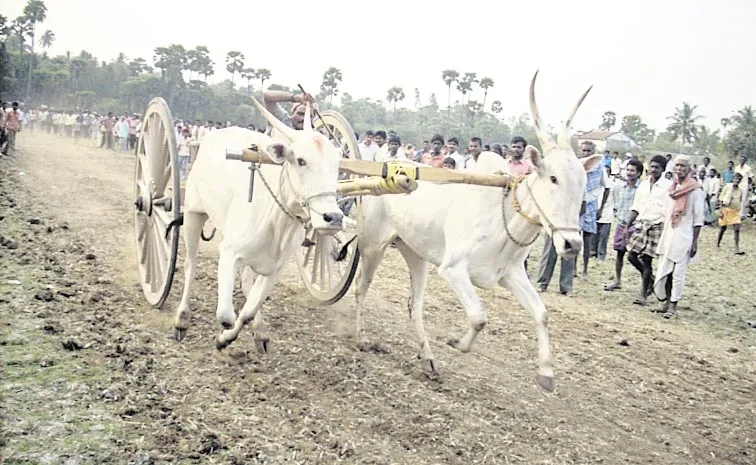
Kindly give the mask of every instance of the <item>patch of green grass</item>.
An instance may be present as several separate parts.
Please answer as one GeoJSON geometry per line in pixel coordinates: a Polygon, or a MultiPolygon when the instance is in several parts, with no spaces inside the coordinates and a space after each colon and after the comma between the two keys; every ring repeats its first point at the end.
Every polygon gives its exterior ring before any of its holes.
{"type": "MultiPolygon", "coordinates": [[[[10,303],[1,318],[2,364],[2,383],[0,387],[0,396],[3,400],[3,429],[2,434],[4,463],[41,463],[45,456],[58,456],[89,457],[81,463],[100,463],[88,459],[108,456],[118,449],[114,444],[116,440],[123,437],[126,423],[114,413],[121,406],[114,402],[105,402],[101,397],[102,390],[119,381],[122,375],[102,360],[96,346],[79,351],[68,351],[61,346],[67,334],[46,334],[42,328],[47,321],[28,311],[36,306],[29,291],[19,287],[0,290],[0,295],[10,303]]],[[[38,282],[35,270],[10,264],[7,270],[24,283],[38,282]]]]}

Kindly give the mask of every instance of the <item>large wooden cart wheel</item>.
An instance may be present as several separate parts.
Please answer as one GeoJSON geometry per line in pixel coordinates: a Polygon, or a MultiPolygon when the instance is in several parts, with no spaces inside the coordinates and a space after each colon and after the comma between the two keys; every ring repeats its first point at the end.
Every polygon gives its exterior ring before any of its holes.
{"type": "Polygon", "coordinates": [[[178,151],[172,115],[165,101],[161,98],[155,98],[149,103],[143,119],[140,137],[138,142],[135,175],[135,233],[139,275],[143,292],[147,301],[155,308],[161,307],[169,295],[175,271],[179,242],[179,221],[181,212],[180,172],[178,162],[178,151]]]}
{"type": "MultiPolygon", "coordinates": [[[[356,215],[358,207],[353,198],[341,198],[339,202],[346,214],[344,219],[345,229],[335,236],[321,235],[311,228],[307,230],[304,242],[296,254],[297,263],[304,283],[310,294],[321,303],[330,305],[340,300],[347,292],[355,276],[359,262],[359,254],[356,237],[356,215]]],[[[328,110],[321,112],[321,118],[314,117],[314,128],[330,138],[334,144],[342,149],[342,156],[346,158],[361,159],[354,131],[349,123],[340,113],[328,110]]],[[[341,178],[345,179],[352,176],[343,174],[341,178]]]]}

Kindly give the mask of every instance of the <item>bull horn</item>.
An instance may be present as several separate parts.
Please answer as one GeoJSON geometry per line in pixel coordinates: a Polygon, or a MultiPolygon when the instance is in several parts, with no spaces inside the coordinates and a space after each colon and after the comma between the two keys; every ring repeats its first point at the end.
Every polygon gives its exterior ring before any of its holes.
{"type": "Polygon", "coordinates": [[[294,129],[288,126],[281,121],[276,117],[263,105],[253,96],[251,96],[252,100],[254,104],[258,110],[270,125],[279,132],[290,140],[293,140],[295,135],[294,129]]]}
{"type": "Polygon", "coordinates": [[[538,71],[536,71],[531,81],[529,101],[530,105],[531,114],[536,131],[536,134],[541,145],[544,155],[551,149],[556,147],[556,144],[550,134],[547,133],[540,115],[535,99],[535,92],[534,88],[537,75],[538,75],[538,71]]]}
{"type": "Polygon", "coordinates": [[[569,134],[570,128],[577,111],[591,90],[593,86],[590,86],[581,97],[571,111],[568,117],[564,122],[564,124],[558,136],[558,145],[562,148],[570,148],[572,147],[569,134]]]}
{"type": "Polygon", "coordinates": [[[303,130],[307,132],[312,132],[312,128],[311,107],[309,101],[306,103],[304,121],[303,126],[303,130]]]}

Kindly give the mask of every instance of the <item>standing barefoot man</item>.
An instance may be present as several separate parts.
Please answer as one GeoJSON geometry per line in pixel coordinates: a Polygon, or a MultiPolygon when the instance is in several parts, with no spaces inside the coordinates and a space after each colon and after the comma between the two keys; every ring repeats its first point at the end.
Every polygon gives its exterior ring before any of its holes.
{"type": "MultiPolygon", "coordinates": [[[[615,278],[614,282],[605,287],[605,291],[613,291],[621,288],[622,271],[625,256],[627,249],[627,236],[633,231],[626,232],[630,227],[629,222],[631,210],[638,187],[640,183],[638,179],[643,170],[643,167],[639,160],[631,160],[628,163],[626,169],[626,183],[615,188],[612,194],[614,202],[614,212],[617,223],[613,243],[613,247],[617,254],[615,264],[615,278]]],[[[642,274],[642,269],[637,270],[642,274]]]]}
{"type": "Polygon", "coordinates": [[[740,231],[740,223],[745,216],[747,205],[747,196],[748,192],[739,186],[744,177],[739,173],[734,173],[733,182],[725,185],[719,197],[721,203],[720,207],[719,220],[720,229],[717,241],[717,248],[719,248],[724,234],[728,226],[732,226],[734,231],[735,255],[743,255],[739,247],[740,231]]]}
{"type": "Polygon", "coordinates": [[[657,278],[654,284],[654,294],[664,303],[658,311],[664,314],[664,318],[668,319],[676,315],[678,303],[682,296],[688,265],[697,261],[698,237],[704,222],[704,204],[705,194],[693,177],[690,157],[686,155],[678,155],[674,160],[674,180],[668,191],[668,196],[666,200],[663,232],[659,241],[658,252],[660,256],[657,272],[657,278]]]}
{"type": "MultiPolygon", "coordinates": [[[[607,198],[609,194],[609,179],[603,163],[597,163],[592,170],[586,173],[586,189],[584,195],[584,199],[580,217],[580,226],[583,233],[584,244],[583,249],[583,276],[587,276],[593,236],[597,233],[597,222],[604,207],[607,198]]],[[[594,155],[595,151],[595,143],[588,141],[584,141],[581,145],[581,149],[578,158],[586,158],[594,155]]]]}

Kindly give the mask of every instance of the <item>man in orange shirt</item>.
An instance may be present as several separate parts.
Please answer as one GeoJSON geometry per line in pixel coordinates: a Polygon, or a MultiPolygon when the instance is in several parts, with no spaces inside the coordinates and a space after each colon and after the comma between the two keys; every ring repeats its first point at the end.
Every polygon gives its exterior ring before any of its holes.
{"type": "Polygon", "coordinates": [[[435,167],[442,168],[445,160],[445,156],[442,150],[444,146],[444,139],[442,135],[437,134],[433,136],[431,143],[431,151],[422,156],[421,163],[435,167]]]}
{"type": "Polygon", "coordinates": [[[15,141],[16,135],[21,129],[21,116],[18,102],[13,102],[11,110],[7,110],[3,116],[5,129],[7,138],[7,145],[2,154],[8,155],[9,150],[11,153],[15,152],[15,141]]]}

